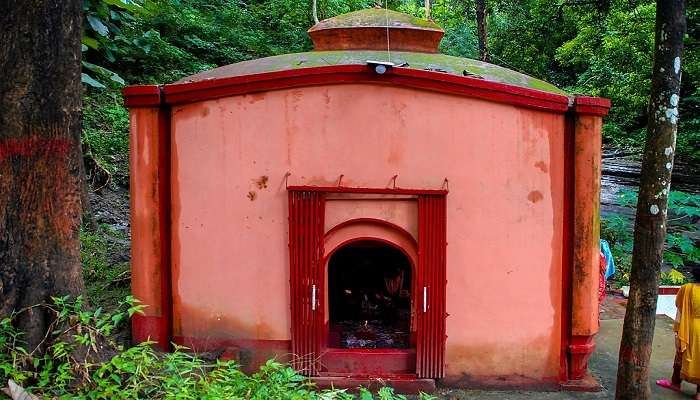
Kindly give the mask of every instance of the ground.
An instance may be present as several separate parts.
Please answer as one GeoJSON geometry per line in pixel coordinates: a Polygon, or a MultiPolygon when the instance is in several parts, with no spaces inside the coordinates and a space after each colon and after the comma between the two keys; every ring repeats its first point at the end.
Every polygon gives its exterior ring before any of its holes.
{"type": "MultiPolygon", "coordinates": [[[[603,305],[600,333],[596,337],[597,347],[589,363],[589,369],[600,381],[604,389],[600,392],[594,393],[554,392],[547,393],[537,392],[515,392],[485,391],[441,389],[439,393],[441,399],[452,400],[470,399],[497,400],[516,400],[535,399],[539,400],[560,399],[614,399],[614,393],[616,378],[619,346],[622,329],[624,313],[623,303],[619,299],[612,297],[608,297],[603,305]]],[[[652,385],[652,398],[661,400],[672,399],[689,399],[696,386],[684,383],[683,388],[686,394],[677,394],[659,387],[652,383],[659,379],[670,378],[674,355],[674,335],[672,329],[672,320],[665,316],[657,316],[650,372],[652,385]]]]}

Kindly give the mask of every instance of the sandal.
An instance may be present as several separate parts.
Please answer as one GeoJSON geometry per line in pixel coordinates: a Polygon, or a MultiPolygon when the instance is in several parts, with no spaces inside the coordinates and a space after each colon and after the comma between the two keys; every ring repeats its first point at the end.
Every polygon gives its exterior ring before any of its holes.
{"type": "Polygon", "coordinates": [[[661,387],[671,390],[675,392],[680,393],[682,392],[680,386],[677,386],[672,383],[666,379],[656,380],[656,384],[661,387]]]}

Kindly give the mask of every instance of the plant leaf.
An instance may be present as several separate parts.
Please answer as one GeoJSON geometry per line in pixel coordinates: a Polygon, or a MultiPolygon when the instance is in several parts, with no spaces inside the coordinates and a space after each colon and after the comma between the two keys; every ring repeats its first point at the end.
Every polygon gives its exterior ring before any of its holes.
{"type": "Polygon", "coordinates": [[[87,15],[87,19],[90,25],[94,31],[103,36],[107,36],[109,34],[109,30],[107,26],[98,18],[92,15],[87,15]]]}
{"type": "Polygon", "coordinates": [[[87,46],[96,50],[99,49],[100,45],[99,41],[91,37],[87,36],[82,36],[82,41],[83,45],[87,46]]]}
{"type": "Polygon", "coordinates": [[[142,11],[142,7],[132,1],[128,0],[102,0],[104,3],[118,7],[129,11],[135,13],[142,11]]]}
{"type": "Polygon", "coordinates": [[[125,81],[116,73],[106,68],[93,64],[84,61],[82,63],[84,67],[91,71],[99,74],[100,75],[110,79],[115,82],[125,85],[125,81]]]}
{"type": "Polygon", "coordinates": [[[81,82],[96,88],[105,88],[105,85],[104,85],[91,77],[85,73],[81,73],[81,82]]]}

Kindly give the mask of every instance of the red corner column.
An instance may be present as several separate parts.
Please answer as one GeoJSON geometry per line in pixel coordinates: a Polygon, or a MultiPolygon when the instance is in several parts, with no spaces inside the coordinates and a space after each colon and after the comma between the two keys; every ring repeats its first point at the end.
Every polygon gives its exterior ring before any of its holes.
{"type": "Polygon", "coordinates": [[[574,115],[574,147],[573,156],[574,171],[573,188],[574,192],[573,207],[573,263],[572,267],[571,336],[569,347],[569,380],[575,381],[584,379],[587,375],[587,362],[595,347],[594,336],[599,330],[599,311],[598,292],[599,276],[600,200],[602,129],[602,117],[606,115],[610,107],[610,101],[602,98],[580,96],[575,98],[573,107],[574,115]]]}
{"type": "Polygon", "coordinates": [[[170,148],[170,109],[162,103],[161,87],[155,85],[126,87],[123,92],[125,104],[130,110],[130,197],[131,219],[131,283],[133,296],[146,306],[141,314],[135,314],[132,319],[132,340],[137,343],[149,340],[156,342],[158,347],[163,350],[168,350],[171,339],[170,247],[170,191],[169,184],[170,164],[169,160],[170,148]]]}

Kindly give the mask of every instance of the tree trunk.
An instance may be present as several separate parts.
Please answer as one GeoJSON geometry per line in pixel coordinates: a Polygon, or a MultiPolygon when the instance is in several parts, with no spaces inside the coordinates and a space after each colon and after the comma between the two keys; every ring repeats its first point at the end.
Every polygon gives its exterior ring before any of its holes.
{"type": "Polygon", "coordinates": [[[480,59],[485,62],[489,62],[488,52],[487,45],[487,37],[486,14],[486,0],[476,0],[476,17],[478,37],[478,43],[479,49],[480,59]]]}
{"type": "MultiPolygon", "coordinates": [[[[81,119],[81,34],[82,0],[5,0],[0,3],[0,70],[3,76],[0,80],[0,318],[28,306],[48,301],[50,296],[83,293],[84,287],[81,273],[79,236],[83,171],[80,141],[81,119]]],[[[25,339],[31,350],[40,342],[51,319],[45,312],[34,309],[20,314],[17,321],[18,327],[26,332],[25,339]]]]}
{"type": "Polygon", "coordinates": [[[657,0],[653,74],[646,143],[643,158],[635,225],[629,300],[626,311],[620,349],[616,393],[616,399],[651,399],[648,369],[652,348],[660,269],[662,262],[666,233],[667,208],[676,141],[681,74],[681,61],[683,46],[683,37],[686,29],[684,0],[657,0]]]}
{"type": "Polygon", "coordinates": [[[317,0],[312,0],[312,16],[315,24],[318,24],[319,22],[317,7],[317,0]]]}

